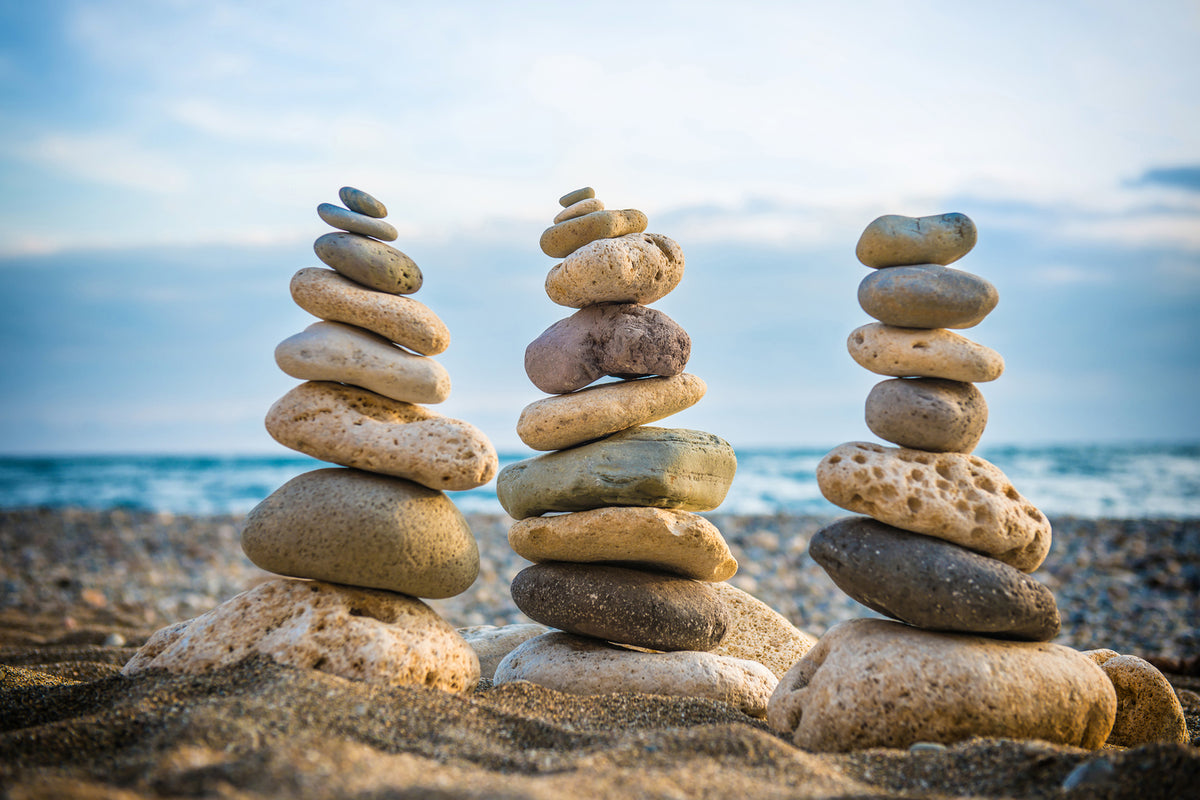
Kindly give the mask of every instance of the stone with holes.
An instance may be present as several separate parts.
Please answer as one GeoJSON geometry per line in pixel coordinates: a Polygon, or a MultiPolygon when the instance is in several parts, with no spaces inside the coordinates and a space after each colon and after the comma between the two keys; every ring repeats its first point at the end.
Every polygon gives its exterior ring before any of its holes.
{"type": "Polygon", "coordinates": [[[579,248],[550,270],[545,283],[546,294],[557,304],[575,308],[606,302],[649,304],[661,299],[678,285],[684,273],[684,256],[682,250],[674,240],[660,234],[637,233],[615,238],[597,240],[579,248]]]}
{"type": "Polygon", "coordinates": [[[398,232],[390,223],[328,203],[323,203],[318,206],[318,216],[325,222],[331,226],[350,233],[359,234],[384,241],[393,241],[398,238],[398,232]]]}
{"type": "Polygon", "coordinates": [[[961,213],[946,214],[914,218],[900,215],[885,215],[874,220],[862,233],[856,247],[856,255],[864,265],[874,268],[882,268],[921,264],[947,265],[961,258],[973,248],[977,239],[977,231],[972,219],[961,213]]]}
{"type": "Polygon", "coordinates": [[[1085,652],[1104,672],[1113,684],[1117,697],[1116,719],[1107,741],[1112,746],[1131,747],[1152,743],[1188,744],[1189,736],[1182,706],[1171,684],[1160,671],[1147,661],[1136,656],[1119,654],[1112,650],[1102,649],[1085,652]]]}
{"type": "Polygon", "coordinates": [[[979,324],[998,304],[998,292],[992,284],[980,277],[964,271],[930,264],[917,266],[895,267],[876,271],[865,278],[858,287],[858,299],[861,307],[872,317],[888,325],[912,328],[969,328],[979,324]]]}
{"type": "Polygon", "coordinates": [[[884,440],[909,448],[928,451],[969,453],[974,449],[983,433],[987,423],[987,405],[981,392],[972,384],[935,378],[906,378],[882,381],[871,389],[865,404],[865,421],[871,431],[884,440]]]}
{"type": "Polygon", "coordinates": [[[314,251],[321,261],[353,281],[376,291],[395,294],[413,294],[421,288],[424,279],[420,269],[405,253],[380,241],[356,233],[336,232],[320,236],[314,243],[314,251]]]}
{"type": "Polygon", "coordinates": [[[995,380],[1004,372],[1004,360],[997,352],[946,329],[918,329],[894,327],[880,323],[871,323],[852,331],[847,342],[848,351],[858,364],[875,373],[895,377],[928,377],[967,382],[985,382],[995,380]]]}
{"type": "Polygon", "coordinates": [[[579,248],[598,239],[611,238],[644,231],[649,223],[644,212],[632,209],[619,210],[602,210],[593,212],[558,223],[545,230],[541,236],[540,245],[544,253],[555,258],[563,258],[579,248]]]}
{"type": "Polygon", "coordinates": [[[711,587],[724,605],[730,620],[725,637],[711,652],[716,655],[726,656],[754,661],[763,664],[777,677],[781,677],[815,645],[817,638],[796,627],[779,613],[752,595],[727,583],[712,583],[711,587]]]}

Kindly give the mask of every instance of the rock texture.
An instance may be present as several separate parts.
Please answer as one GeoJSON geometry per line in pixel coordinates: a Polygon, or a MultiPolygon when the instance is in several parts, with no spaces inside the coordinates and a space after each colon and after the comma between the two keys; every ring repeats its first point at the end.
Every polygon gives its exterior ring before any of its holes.
{"type": "Polygon", "coordinates": [[[927,377],[968,382],[987,382],[997,379],[1004,371],[1004,360],[998,353],[949,330],[901,328],[877,323],[870,323],[853,331],[847,340],[848,351],[859,365],[878,374],[896,377],[927,377]]]}
{"type": "Polygon", "coordinates": [[[368,288],[387,293],[412,294],[421,288],[423,281],[422,273],[415,263],[404,253],[377,240],[356,233],[339,232],[326,234],[318,238],[314,244],[314,251],[320,260],[346,277],[368,288]]]}
{"type": "Polygon", "coordinates": [[[998,291],[982,277],[958,270],[929,264],[917,266],[897,267],[879,270],[867,276],[859,285],[858,300],[864,311],[886,325],[913,328],[969,328],[979,324],[998,304],[998,291]]]}
{"type": "Polygon", "coordinates": [[[1151,743],[1189,743],[1189,737],[1181,703],[1173,688],[1160,671],[1144,659],[1131,655],[1121,655],[1113,650],[1090,650],[1083,653],[1099,665],[1113,684],[1118,699],[1115,721],[1106,743],[1123,747],[1134,747],[1151,743]]]}
{"type": "Polygon", "coordinates": [[[317,207],[318,215],[325,222],[333,227],[352,233],[362,234],[383,241],[395,241],[398,237],[398,232],[395,227],[383,220],[353,211],[328,203],[322,203],[317,207]]]}
{"type": "Polygon", "coordinates": [[[973,248],[977,240],[977,230],[972,220],[961,212],[922,217],[908,217],[900,215],[887,215],[877,218],[864,230],[856,247],[856,256],[867,267],[880,268],[924,264],[947,265],[963,257],[973,248]]]}
{"type": "Polygon", "coordinates": [[[906,448],[937,452],[971,453],[977,445],[985,429],[987,420],[987,406],[983,396],[973,384],[934,378],[899,378],[881,382],[871,389],[866,402],[865,417],[867,425],[878,437],[906,448]]]}
{"type": "Polygon", "coordinates": [[[817,643],[817,638],[798,628],[765,603],[750,594],[727,583],[711,584],[730,619],[725,637],[711,652],[718,655],[754,661],[763,664],[777,677],[781,677],[817,643]]]}
{"type": "Polygon", "coordinates": [[[475,652],[479,660],[481,678],[489,681],[493,679],[497,667],[504,657],[529,639],[551,632],[552,628],[536,623],[517,623],[503,626],[483,625],[457,629],[457,631],[475,652]]]}
{"type": "Polygon", "coordinates": [[[560,264],[550,270],[545,285],[547,294],[553,302],[567,307],[580,308],[599,303],[626,303],[649,304],[661,299],[678,285],[684,274],[684,256],[682,250],[674,240],[660,234],[638,233],[611,239],[601,239],[590,243],[573,252],[560,264]]]}
{"type": "Polygon", "coordinates": [[[545,254],[555,258],[563,258],[583,246],[598,239],[611,238],[644,231],[648,223],[646,215],[640,211],[627,209],[595,211],[554,225],[543,232],[540,242],[541,249],[545,254]]]}

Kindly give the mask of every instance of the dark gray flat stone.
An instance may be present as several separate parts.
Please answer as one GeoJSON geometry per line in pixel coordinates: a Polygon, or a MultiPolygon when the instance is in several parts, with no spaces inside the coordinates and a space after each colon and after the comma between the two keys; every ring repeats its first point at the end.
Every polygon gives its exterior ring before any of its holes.
{"type": "Polygon", "coordinates": [[[885,324],[910,328],[968,328],[979,324],[994,308],[998,301],[998,292],[992,284],[980,277],[964,271],[930,264],[916,266],[889,267],[872,272],[858,286],[858,301],[865,312],[885,324]]]}

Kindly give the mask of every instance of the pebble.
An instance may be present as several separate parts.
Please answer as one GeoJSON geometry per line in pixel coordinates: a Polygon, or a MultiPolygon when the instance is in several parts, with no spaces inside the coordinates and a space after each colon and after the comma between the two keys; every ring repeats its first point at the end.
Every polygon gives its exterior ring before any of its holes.
{"type": "Polygon", "coordinates": [[[398,232],[394,226],[382,220],[346,209],[329,203],[322,203],[317,208],[318,216],[325,222],[331,226],[350,233],[360,234],[387,242],[397,240],[398,232]]]}
{"type": "Polygon", "coordinates": [[[870,323],[850,333],[847,344],[850,354],[859,365],[875,373],[895,377],[928,377],[967,382],[988,382],[1000,377],[1004,369],[1004,359],[995,351],[948,330],[900,328],[879,323],[870,323]]]}
{"type": "Polygon", "coordinates": [[[781,677],[816,644],[817,638],[799,629],[771,607],[749,593],[722,581],[710,585],[724,606],[730,619],[725,637],[711,652],[718,655],[754,661],[764,665],[777,677],[781,677]]]}
{"type": "Polygon", "coordinates": [[[374,218],[382,218],[387,216],[387,211],[385,205],[369,194],[358,189],[346,186],[339,189],[339,198],[347,208],[355,212],[374,218]]]}
{"type": "Polygon", "coordinates": [[[593,198],[588,198],[572,204],[555,216],[553,220],[555,224],[587,214],[597,211],[604,210],[604,204],[600,200],[593,198]]]}
{"type": "Polygon", "coordinates": [[[902,447],[927,451],[969,453],[976,447],[985,429],[988,415],[986,402],[981,392],[973,384],[936,378],[897,378],[879,382],[869,393],[865,406],[865,418],[868,428],[879,437],[902,447]]]}
{"type": "Polygon", "coordinates": [[[336,322],[320,321],[283,341],[275,349],[275,361],[283,372],[300,380],[336,381],[359,387],[398,401],[413,403],[439,403],[447,399],[451,390],[451,379],[444,367],[432,359],[414,354],[395,346],[383,337],[358,327],[336,322]]]}
{"type": "Polygon", "coordinates": [[[391,294],[413,294],[421,288],[424,279],[420,269],[406,254],[382,242],[354,233],[337,232],[322,235],[314,242],[314,251],[321,261],[346,277],[370,289],[391,294]]]}
{"type": "Polygon", "coordinates": [[[342,322],[372,331],[397,344],[422,355],[436,355],[446,350],[450,342],[450,334],[444,323],[431,309],[414,299],[370,290],[332,270],[317,268],[305,268],[297,272],[291,280],[290,289],[294,301],[306,311],[324,320],[342,322]]]}
{"type": "Polygon", "coordinates": [[[707,385],[699,378],[686,372],[668,377],[655,377],[597,385],[571,393],[545,398],[530,404],[523,410],[517,424],[517,432],[522,441],[532,449],[546,451],[562,449],[597,439],[622,430],[660,420],[692,406],[704,396],[707,385]]]}
{"type": "Polygon", "coordinates": [[[1182,706],[1171,684],[1160,671],[1144,659],[1131,655],[1122,655],[1106,648],[1083,653],[1099,665],[1113,684],[1117,698],[1116,720],[1107,741],[1111,746],[1134,747],[1151,743],[1166,743],[1189,744],[1189,736],[1182,706]]]}
{"type": "Polygon", "coordinates": [[[279,579],[264,582],[199,617],[164,628],[155,633],[124,667],[121,674],[131,676],[149,669],[164,669],[173,673],[195,674],[209,672],[259,653],[285,666],[317,670],[345,678],[389,686],[427,686],[455,693],[475,689],[479,680],[479,662],[473,650],[451,626],[420,600],[399,594],[312,581],[279,579]]]}
{"type": "Polygon", "coordinates": [[[1051,527],[1044,515],[1018,492],[998,468],[977,456],[957,453],[933,453],[903,448],[890,448],[871,443],[853,442],[834,447],[818,464],[816,472],[819,488],[827,500],[851,512],[863,514],[898,528],[944,539],[1003,561],[1026,573],[1034,570],[1043,562],[1050,547],[1051,527]]]}
{"type": "Polygon", "coordinates": [[[551,326],[526,348],[524,364],[527,375],[537,388],[549,394],[562,394],[582,388],[605,376],[628,378],[654,375],[673,376],[683,371],[690,356],[691,340],[685,330],[663,312],[637,304],[604,304],[586,307],[551,326]]]}
{"type": "Polygon", "coordinates": [[[922,217],[910,217],[899,215],[884,215],[871,222],[861,235],[856,248],[856,255],[864,265],[874,268],[884,268],[922,264],[947,265],[963,257],[974,247],[977,239],[977,230],[972,220],[960,212],[922,217]]]}
{"type": "Polygon", "coordinates": [[[536,623],[518,623],[502,626],[482,625],[456,629],[458,633],[474,650],[479,660],[480,668],[480,678],[492,681],[499,662],[510,652],[529,639],[551,632],[552,628],[536,623]]]}
{"type": "Polygon", "coordinates": [[[471,424],[442,416],[419,405],[399,402],[359,388],[328,382],[307,382],[294,387],[271,407],[266,419],[267,430],[279,443],[323,461],[407,479],[436,490],[466,490],[485,484],[495,475],[499,460],[489,439],[471,424]]]}
{"type": "Polygon", "coordinates": [[[920,628],[1038,641],[1052,640],[1060,631],[1060,614],[1051,590],[1028,575],[1004,563],[942,540],[904,531],[865,517],[848,517],[824,527],[809,541],[809,554],[851,598],[873,610],[920,628]]]}
{"type": "Polygon", "coordinates": [[[649,220],[643,212],[632,209],[620,210],[601,210],[558,223],[545,230],[541,236],[540,247],[546,255],[556,258],[563,258],[582,246],[598,239],[618,237],[633,233],[640,233],[646,229],[649,220]]]}
{"type": "Polygon", "coordinates": [[[556,631],[528,640],[510,653],[498,666],[495,675],[495,685],[524,680],[565,693],[588,695],[633,692],[676,697],[702,698],[729,703],[749,716],[762,718],[766,713],[767,701],[778,681],[765,666],[752,661],[692,651],[649,653],[630,650],[589,638],[556,631]]]}
{"type": "Polygon", "coordinates": [[[704,512],[719,507],[731,485],[736,471],[736,457],[732,447],[720,437],[700,431],[642,426],[622,431],[605,439],[507,465],[497,477],[497,496],[509,516],[518,520],[555,511],[579,511],[607,506],[642,506],[704,512]]]}
{"type": "Polygon", "coordinates": [[[867,276],[859,285],[858,298],[860,305],[867,314],[888,325],[912,328],[969,328],[979,324],[998,304],[998,292],[992,284],[980,277],[963,271],[934,265],[921,265],[889,268],[877,271],[867,276]]]}
{"type": "Polygon", "coordinates": [[[685,262],[683,251],[675,241],[661,234],[638,233],[614,238],[597,240],[579,248],[550,270],[545,283],[545,289],[550,299],[560,305],[576,308],[607,302],[650,304],[660,299],[677,287],[683,277],[685,262]]]}
{"type": "Polygon", "coordinates": [[[418,597],[440,598],[458,595],[471,585],[479,573],[479,556],[476,542],[462,514],[444,493],[401,479],[349,469],[329,468],[306,472],[285,483],[248,513],[241,546],[251,561],[266,571],[289,576],[392,591],[418,597]]]}
{"type": "Polygon", "coordinates": [[[713,649],[725,635],[729,621],[724,605],[707,583],[667,574],[618,566],[556,562],[536,564],[523,570],[513,579],[510,590],[514,602],[521,611],[535,621],[574,634],[661,651],[708,651],[713,649]]]}
{"type": "Polygon", "coordinates": [[[1079,788],[1099,788],[1111,782],[1115,775],[1115,769],[1108,760],[1101,758],[1093,758],[1078,764],[1064,779],[1061,785],[1062,791],[1069,791],[1079,788]]]}
{"type": "Polygon", "coordinates": [[[595,198],[595,190],[591,187],[586,187],[578,189],[566,194],[559,199],[560,206],[567,208],[582,201],[595,198]]]}
{"type": "Polygon", "coordinates": [[[1043,740],[1093,750],[1104,744],[1116,716],[1116,694],[1103,672],[1085,654],[1051,643],[1011,642],[966,635],[932,632],[888,620],[855,619],[832,628],[780,681],[768,704],[768,724],[799,747],[820,752],[843,752],[874,747],[907,748],[919,740],[952,744],[975,736],[1043,740]]]}
{"type": "Polygon", "coordinates": [[[703,517],[690,512],[646,507],[605,507],[572,513],[528,518],[515,522],[508,530],[508,544],[520,556],[536,563],[555,561],[582,563],[598,562],[657,569],[701,581],[723,581],[735,575],[738,566],[718,528],[703,517]]]}

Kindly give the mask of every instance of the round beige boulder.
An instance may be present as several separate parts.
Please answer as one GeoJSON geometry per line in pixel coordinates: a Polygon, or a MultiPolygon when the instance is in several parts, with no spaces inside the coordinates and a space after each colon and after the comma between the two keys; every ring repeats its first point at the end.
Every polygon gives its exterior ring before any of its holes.
{"type": "Polygon", "coordinates": [[[1117,697],[1116,719],[1107,741],[1111,745],[1130,747],[1151,743],[1189,743],[1189,736],[1182,706],[1171,684],[1161,672],[1150,663],[1136,656],[1119,654],[1113,650],[1101,649],[1083,653],[1098,664],[1113,684],[1117,697]]]}
{"type": "Polygon", "coordinates": [[[885,215],[874,220],[862,233],[856,247],[856,255],[865,266],[879,268],[924,264],[948,265],[961,258],[973,248],[977,239],[977,230],[972,220],[961,212],[915,218],[899,215],[885,215]]]}
{"type": "Polygon", "coordinates": [[[715,583],[711,586],[724,605],[730,620],[724,639],[711,652],[715,654],[753,661],[763,664],[777,677],[781,677],[816,644],[817,638],[797,628],[779,613],[757,598],[742,590],[727,583],[715,583]]]}
{"type": "Polygon", "coordinates": [[[928,329],[901,328],[880,323],[871,323],[852,331],[846,343],[850,354],[858,364],[874,373],[894,377],[928,377],[967,382],[988,382],[1000,377],[1004,369],[1004,359],[995,351],[944,328],[928,329]]]}
{"type": "Polygon", "coordinates": [[[599,239],[577,249],[549,272],[545,284],[545,290],[552,301],[560,305],[576,308],[603,302],[650,304],[665,296],[679,284],[684,274],[684,256],[682,250],[674,240],[660,234],[639,233],[608,239],[599,239]]]}

